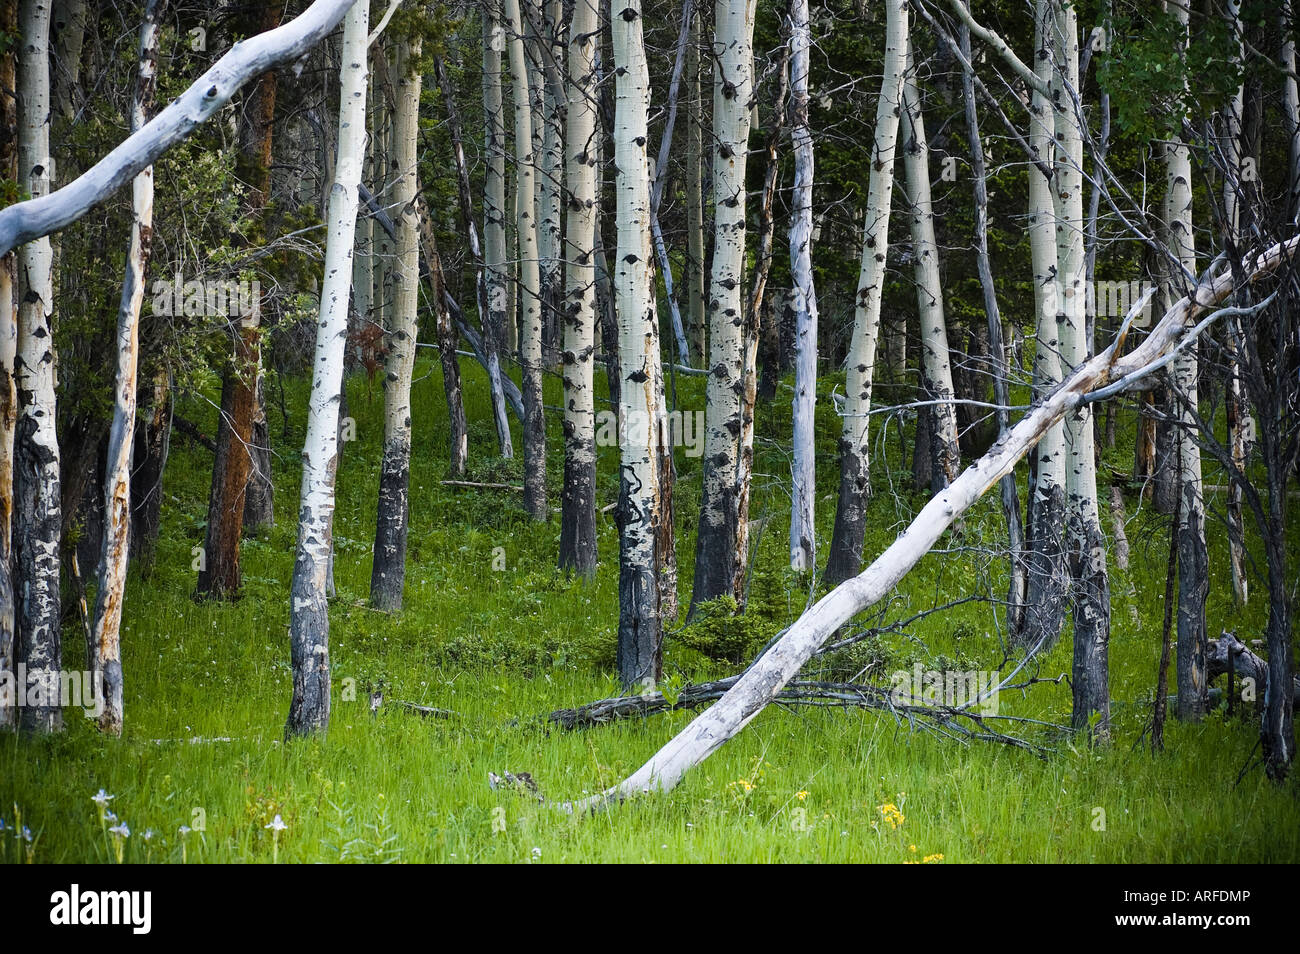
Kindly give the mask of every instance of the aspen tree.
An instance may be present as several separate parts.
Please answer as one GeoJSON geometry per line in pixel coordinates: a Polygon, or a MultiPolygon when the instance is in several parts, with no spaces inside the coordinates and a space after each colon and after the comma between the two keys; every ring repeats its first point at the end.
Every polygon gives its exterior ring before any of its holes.
{"type": "MultiPolygon", "coordinates": [[[[98,692],[102,693],[102,708],[98,718],[99,728],[110,735],[121,735],[123,724],[123,676],[120,647],[120,628],[128,563],[131,492],[131,455],[135,429],[140,313],[145,291],[145,275],[152,244],[154,187],[152,166],[135,176],[130,242],[118,316],[115,408],[110,431],[104,489],[105,523],[92,628],[92,666],[98,692]]],[[[132,107],[132,131],[139,131],[149,119],[155,93],[159,36],[165,0],[147,0],[139,37],[138,72],[132,107]]]]}
{"type": "Polygon", "coordinates": [[[519,0],[505,0],[505,19],[509,35],[509,52],[513,91],[516,181],[519,294],[519,349],[522,371],[524,462],[524,507],[535,521],[545,521],[549,516],[546,491],[545,423],[542,401],[543,356],[542,351],[542,304],[535,210],[535,169],[533,157],[533,128],[528,67],[519,0]]]}
{"type": "Polygon", "coordinates": [[[411,392],[417,330],[420,242],[417,202],[417,170],[418,116],[421,80],[417,67],[420,51],[419,39],[399,39],[393,65],[396,81],[393,132],[394,137],[392,199],[397,224],[396,255],[392,271],[394,296],[385,335],[386,351],[384,391],[384,447],[380,470],[378,506],[371,583],[371,602],[376,608],[394,612],[402,607],[409,517],[409,485],[412,421],[411,392]]]}
{"type": "Polygon", "coordinates": [[[889,245],[889,227],[900,119],[903,109],[903,78],[909,46],[908,10],[904,0],[888,0],[886,7],[886,35],[882,84],[877,103],[853,330],[846,362],[846,391],[839,448],[840,482],[835,523],[826,571],[827,580],[839,583],[859,572],[870,485],[869,420],[879,338],[881,306],[889,245]]]}
{"type": "Polygon", "coordinates": [[[331,562],[340,397],[347,335],[349,287],[352,276],[359,188],[365,154],[366,124],[368,5],[358,1],[345,15],[341,61],[338,154],[328,208],[328,232],[303,459],[297,546],[291,588],[290,637],[293,689],[285,731],[288,738],[327,730],[330,713],[329,625],[327,598],[327,579],[331,562]]]}
{"type": "Polygon", "coordinates": [[[564,136],[567,204],[564,250],[565,292],[562,312],[565,462],[559,565],[589,579],[596,572],[595,488],[596,466],[593,364],[596,309],[594,244],[598,199],[596,79],[594,57],[600,37],[600,16],[595,0],[575,0],[569,33],[568,98],[564,136]]]}

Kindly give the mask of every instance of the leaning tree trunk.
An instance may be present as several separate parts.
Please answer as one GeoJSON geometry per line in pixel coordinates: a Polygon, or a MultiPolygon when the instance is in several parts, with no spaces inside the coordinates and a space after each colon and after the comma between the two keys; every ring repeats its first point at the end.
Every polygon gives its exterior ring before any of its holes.
{"type": "Polygon", "coordinates": [[[515,140],[518,262],[520,299],[519,341],[524,409],[523,435],[524,443],[524,507],[535,521],[546,521],[549,516],[546,491],[545,422],[542,393],[543,374],[542,329],[543,321],[535,210],[535,169],[533,163],[533,127],[531,111],[528,67],[520,13],[520,0],[505,0],[505,12],[509,37],[510,68],[512,73],[515,140]]]}
{"type": "MultiPolygon", "coordinates": [[[[1046,650],[1056,643],[1063,625],[1069,586],[1069,575],[1065,557],[1065,445],[1064,424],[1055,424],[1047,431],[1031,459],[1027,507],[1025,611],[1019,629],[1011,635],[1017,646],[1027,652],[1046,650]]],[[[1052,164],[1055,120],[1049,96],[1036,88],[1031,94],[1028,143],[1039,164],[1028,167],[1028,223],[1035,294],[1034,299],[1037,343],[1033,367],[1033,392],[1035,400],[1042,401],[1061,381],[1059,308],[1061,297],[1058,284],[1052,183],[1048,176],[1052,164]]],[[[1048,0],[1037,0],[1034,69],[1044,87],[1051,81],[1053,20],[1048,0]]]]}
{"type": "Polygon", "coordinates": [[[597,112],[595,106],[595,48],[600,38],[600,16],[595,0],[575,0],[571,24],[568,63],[568,102],[565,133],[567,209],[564,250],[565,274],[564,306],[562,311],[565,463],[559,558],[560,569],[571,569],[588,579],[595,575],[596,563],[595,489],[596,467],[593,364],[596,311],[594,247],[598,172],[596,161],[597,112]]]}
{"type": "Polygon", "coordinates": [[[866,526],[866,505],[870,493],[869,448],[869,423],[888,249],[889,225],[902,101],[903,79],[908,48],[908,15],[905,0],[889,0],[886,6],[887,20],[882,86],[878,98],[853,329],[847,361],[845,396],[840,443],[840,482],[835,522],[826,571],[827,580],[837,583],[858,575],[866,526]]]}
{"type": "Polygon", "coordinates": [[[814,150],[809,118],[808,78],[810,65],[809,49],[811,41],[807,0],[792,0],[790,44],[791,133],[795,162],[794,205],[789,237],[796,336],[795,396],[793,401],[792,502],[790,541],[790,565],[797,571],[811,570],[815,565],[815,415],[818,347],[818,310],[812,270],[812,216],[814,169],[814,150]]]}
{"type": "MultiPolygon", "coordinates": [[[[133,189],[133,220],[117,326],[117,366],[114,415],[110,431],[104,493],[104,525],[99,576],[92,627],[92,665],[96,691],[102,693],[102,706],[97,720],[101,731],[118,736],[123,728],[123,675],[120,650],[120,628],[128,563],[131,492],[131,454],[135,427],[140,313],[145,291],[145,274],[151,249],[154,193],[153,170],[151,166],[136,177],[133,189]]],[[[155,94],[160,22],[165,0],[148,0],[140,30],[138,74],[132,112],[132,131],[138,131],[147,122],[155,94]]]]}
{"type": "MultiPolygon", "coordinates": [[[[261,301],[254,301],[250,314],[242,315],[234,334],[234,353],[223,378],[220,420],[209,501],[207,530],[197,588],[198,596],[222,599],[235,598],[241,586],[240,545],[244,522],[247,490],[253,477],[253,429],[258,407],[257,387],[261,364],[259,332],[261,301]]],[[[240,151],[249,188],[244,211],[247,216],[262,217],[269,197],[273,126],[277,89],[276,72],[270,71],[261,75],[246,102],[241,133],[240,151]]],[[[279,26],[280,7],[265,7],[259,25],[263,31],[279,26]]]]}
{"type": "Polygon", "coordinates": [[[327,598],[327,582],[331,560],[338,439],[339,403],[345,355],[360,176],[365,151],[368,5],[357,2],[345,17],[341,60],[338,157],[329,202],[327,243],[303,461],[298,536],[291,592],[290,639],[294,688],[285,731],[288,738],[327,730],[330,713],[329,625],[327,598]]]}
{"type": "MultiPolygon", "coordinates": [[[[15,608],[12,569],[13,554],[11,540],[14,512],[14,443],[18,409],[15,378],[18,332],[18,292],[17,255],[11,252],[0,258],[0,679],[15,678],[15,608]]],[[[19,172],[17,147],[18,117],[16,91],[16,57],[12,47],[0,56],[0,177],[17,182],[19,172]]],[[[18,0],[6,0],[0,7],[0,30],[11,36],[17,36],[18,0]]],[[[16,706],[0,698],[0,730],[13,729],[17,720],[16,706]]]]}
{"type": "MultiPolygon", "coordinates": [[[[1173,384],[1177,394],[1172,394],[1169,409],[1177,418],[1174,434],[1180,501],[1177,524],[1179,584],[1177,624],[1176,713],[1180,719],[1197,720],[1209,709],[1206,655],[1208,650],[1205,609],[1208,592],[1208,563],[1200,452],[1192,436],[1198,402],[1198,360],[1195,348],[1187,348],[1173,362],[1173,384]]],[[[1183,275],[1173,275],[1174,294],[1189,287],[1197,275],[1192,215],[1192,177],[1189,150],[1176,132],[1165,146],[1166,193],[1162,216],[1169,244],[1183,275]]],[[[1188,36],[1188,8],[1176,5],[1171,8],[1182,29],[1180,42],[1185,50],[1188,36]]]]}
{"type": "Polygon", "coordinates": [[[385,365],[384,399],[385,421],[370,596],[373,607],[391,612],[402,608],[409,515],[409,479],[411,440],[411,389],[415,352],[419,290],[419,236],[417,174],[418,115],[421,79],[416,67],[420,52],[419,39],[400,42],[394,64],[397,81],[394,116],[394,180],[392,186],[393,207],[398,211],[397,255],[393,271],[395,295],[385,335],[388,352],[385,365]]]}
{"type": "MultiPolygon", "coordinates": [[[[1037,444],[1049,426],[1105,393],[1098,390],[1111,381],[1116,390],[1129,390],[1141,384],[1151,365],[1171,351],[1206,312],[1220,304],[1235,288],[1231,268],[1196,289],[1193,297],[1176,303],[1137,349],[1122,357],[1115,344],[1089,360],[1025,416],[988,453],[967,468],[949,487],[934,496],[895,541],[862,573],[832,590],[799,618],[738,680],[717,703],[694,719],[629,777],[607,790],[569,807],[593,810],[638,794],[673,789],[687,772],[738,733],[770,703],[816,651],[849,620],[887,596],[962,514],[1019,462],[1037,444]]],[[[1300,247],[1300,235],[1265,251],[1244,264],[1251,282],[1275,270],[1300,247]]]]}
{"type": "Polygon", "coordinates": [[[651,261],[649,168],[647,148],[650,91],[640,0],[631,0],[611,21],[616,82],[616,111],[614,129],[617,208],[617,244],[613,277],[619,335],[620,363],[623,375],[619,407],[620,479],[619,521],[620,533],[619,628],[617,652],[618,672],[625,688],[652,687],[660,677],[662,664],[662,625],[657,561],[660,515],[659,473],[660,355],[651,261]]]}
{"type": "MultiPolygon", "coordinates": [[[[505,48],[505,32],[502,21],[500,0],[484,0],[482,9],[484,50],[483,59],[483,110],[485,130],[484,195],[483,203],[484,261],[487,313],[481,318],[485,333],[496,336],[496,351],[510,351],[507,323],[509,288],[509,270],[507,260],[506,149],[502,85],[502,53],[505,48]]],[[[508,428],[498,435],[503,457],[513,457],[508,428]]]]}
{"type": "Polygon", "coordinates": [[[927,400],[937,402],[930,407],[931,447],[930,489],[933,494],[939,492],[957,476],[960,460],[954,393],[934,223],[928,162],[929,153],[919,91],[911,64],[915,55],[910,55],[903,93],[905,145],[904,154],[907,199],[913,246],[921,340],[922,392],[927,400]]]}
{"type": "MultiPolygon", "coordinates": [[[[1074,587],[1073,627],[1073,725],[1077,730],[1089,729],[1097,739],[1109,736],[1108,649],[1110,626],[1110,599],[1105,539],[1101,529],[1098,503],[1093,415],[1087,406],[1066,417],[1067,470],[1066,493],[1069,560],[1074,587]]],[[[1063,316],[1061,354],[1065,368],[1073,372],[1091,357],[1093,346],[1087,323],[1087,267],[1084,241],[1086,230],[1083,197],[1083,165],[1082,104],[1075,101],[1082,89],[1078,69],[1079,54],[1077,13],[1072,5],[1055,0],[1055,70],[1051,87],[1056,108],[1056,226],[1058,278],[1063,316]]]]}
{"type": "MultiPolygon", "coordinates": [[[[41,237],[19,248],[20,300],[15,377],[19,403],[14,452],[14,515],[13,530],[16,666],[25,666],[29,680],[40,679],[47,690],[57,688],[61,657],[60,594],[60,451],[55,428],[56,416],[55,353],[52,332],[53,292],[52,282],[53,254],[49,237],[41,237]]],[[[18,64],[18,87],[21,92],[18,145],[19,180],[34,199],[50,192],[50,145],[49,7],[45,0],[22,0],[19,23],[22,41],[18,64]]],[[[57,731],[64,727],[58,700],[46,697],[21,709],[18,721],[23,729],[36,732],[57,731]]]]}
{"type": "Polygon", "coordinates": [[[710,318],[703,471],[703,494],[700,508],[691,613],[702,603],[732,594],[746,555],[738,550],[746,538],[740,528],[740,502],[747,489],[741,487],[744,410],[747,386],[746,336],[743,324],[743,287],[745,256],[746,171],[753,79],[752,48],[753,0],[715,0],[714,153],[713,157],[714,247],[708,306],[710,318]]]}

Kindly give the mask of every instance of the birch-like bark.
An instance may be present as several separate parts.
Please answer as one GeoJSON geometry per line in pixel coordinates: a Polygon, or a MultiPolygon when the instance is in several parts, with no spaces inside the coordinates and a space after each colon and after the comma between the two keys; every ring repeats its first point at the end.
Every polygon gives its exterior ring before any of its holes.
{"type": "MultiPolygon", "coordinates": [[[[1115,344],[1089,360],[1025,416],[989,452],[968,467],[949,487],[934,496],[895,541],[862,573],[836,587],[807,611],[747,670],[718,702],[697,717],[624,781],[569,808],[594,810],[638,794],[673,789],[687,772],[737,734],[773,700],[814,653],[851,618],[886,597],[965,511],[1006,474],[1037,444],[1048,427],[1095,398],[1091,396],[1110,381],[1122,385],[1122,391],[1140,386],[1151,365],[1185,340],[1194,325],[1232,293],[1235,283],[1231,268],[1203,284],[1168,311],[1144,342],[1127,355],[1119,356],[1115,344]]],[[[1243,266],[1251,282],[1273,271],[1300,247],[1299,235],[1254,257],[1243,266]]]]}
{"type": "MultiPolygon", "coordinates": [[[[1073,724],[1076,729],[1090,729],[1097,739],[1109,736],[1108,651],[1110,624],[1110,599],[1105,537],[1101,531],[1096,476],[1095,439],[1091,408],[1085,405],[1065,417],[1067,454],[1066,495],[1069,559],[1073,581],[1073,724]]],[[[1056,230],[1057,258],[1062,314],[1062,371],[1072,371],[1086,362],[1094,350],[1087,322],[1087,265],[1084,241],[1087,226],[1083,198],[1083,144],[1081,105],[1077,11],[1071,3],[1054,0],[1054,69],[1051,87],[1055,112],[1056,230]]]]}
{"type": "Polygon", "coordinates": [[[537,237],[533,128],[528,67],[519,0],[505,0],[505,18],[509,35],[509,54],[513,93],[515,143],[519,293],[519,349],[522,368],[524,463],[524,507],[535,521],[546,521],[549,516],[546,492],[545,422],[542,398],[543,358],[542,348],[543,328],[542,302],[537,237]]]}
{"type": "Polygon", "coordinates": [[[562,0],[539,0],[541,56],[539,60],[543,108],[539,118],[542,129],[542,147],[538,156],[537,228],[539,263],[547,364],[552,366],[562,344],[561,300],[564,294],[562,201],[565,183],[565,152],[564,143],[567,96],[563,74],[565,21],[562,0]]]}
{"type": "MultiPolygon", "coordinates": [[[[101,731],[118,737],[123,727],[123,677],[120,648],[120,628],[128,563],[131,492],[131,455],[135,429],[140,313],[145,291],[145,275],[152,244],[154,183],[152,166],[136,176],[133,192],[133,220],[117,326],[117,365],[114,414],[110,430],[104,493],[104,529],[92,628],[92,666],[96,691],[102,693],[102,707],[97,720],[101,731]]],[[[132,132],[144,127],[152,107],[156,83],[160,22],[166,0],[147,0],[139,37],[138,73],[132,108],[132,132]]]]}
{"type": "Polygon", "coordinates": [[[699,516],[692,607],[734,593],[739,571],[746,559],[747,533],[742,529],[741,500],[749,488],[742,487],[744,431],[744,409],[751,385],[752,357],[748,355],[743,310],[746,190],[745,183],[753,81],[752,47],[753,0],[715,0],[713,143],[714,248],[709,291],[709,354],[703,468],[703,493],[699,516]]]}
{"type": "Polygon", "coordinates": [[[303,460],[298,535],[291,593],[290,640],[294,688],[285,730],[286,738],[327,731],[330,713],[329,622],[327,599],[327,581],[331,557],[338,444],[339,405],[347,335],[349,288],[352,275],[359,188],[365,151],[366,123],[368,4],[356,3],[345,18],[341,61],[338,154],[329,202],[328,233],[303,460]]]}
{"type": "Polygon", "coordinates": [[[929,153],[920,97],[913,66],[914,54],[909,53],[909,68],[905,75],[903,97],[905,182],[914,257],[919,320],[921,327],[922,388],[927,400],[942,402],[932,406],[930,411],[932,443],[930,485],[931,493],[937,493],[957,476],[960,460],[953,384],[934,224],[928,161],[929,153]]]}
{"type": "MultiPolygon", "coordinates": [[[[1031,458],[1027,508],[1026,581],[1025,611],[1020,629],[1011,635],[1021,650],[1029,652],[1054,646],[1063,625],[1069,586],[1069,577],[1065,554],[1065,444],[1064,423],[1049,428],[1031,458]]],[[[1034,282],[1036,342],[1033,367],[1033,392],[1035,400],[1043,400],[1061,381],[1061,327],[1053,184],[1034,164],[1028,167],[1028,226],[1034,282]]],[[[1051,168],[1056,121],[1048,93],[1036,88],[1031,90],[1028,145],[1044,166],[1051,168]]],[[[1053,20],[1049,0],[1038,0],[1035,10],[1035,45],[1034,70],[1045,90],[1052,77],[1053,20]]]]}
{"type": "Polygon", "coordinates": [[[596,569],[595,484],[596,475],[595,408],[593,364],[596,311],[594,244],[597,209],[597,130],[595,52],[600,36],[600,16],[595,0],[574,0],[569,36],[568,69],[568,98],[565,134],[567,213],[564,244],[565,282],[562,354],[564,411],[565,466],[559,557],[560,569],[573,570],[586,579],[593,577],[596,569]]]}
{"type": "Polygon", "coordinates": [[[687,265],[686,269],[688,328],[691,356],[695,362],[703,363],[706,357],[707,323],[704,294],[705,274],[705,232],[702,178],[703,170],[703,103],[701,95],[700,26],[700,13],[693,9],[690,23],[691,31],[686,51],[685,72],[688,92],[687,115],[686,195],[687,211],[687,265]]]}
{"type": "MultiPolygon", "coordinates": [[[[1229,171],[1223,185],[1224,247],[1238,255],[1240,237],[1240,193],[1245,188],[1242,183],[1244,148],[1242,125],[1245,100],[1245,86],[1239,84],[1224,110],[1221,148],[1224,163],[1229,171]]],[[[1244,474],[1247,460],[1247,417],[1238,352],[1242,331],[1239,320],[1229,321],[1225,341],[1228,364],[1225,407],[1231,456],[1235,466],[1244,474]]],[[[1234,595],[1239,604],[1245,605],[1248,595],[1243,534],[1242,489],[1235,481],[1229,481],[1226,513],[1229,529],[1229,560],[1234,595]]],[[[1239,37],[1242,26],[1240,16],[1240,0],[1227,0],[1226,14],[1232,34],[1239,37]]],[[[1234,65],[1240,65],[1244,52],[1239,38],[1234,65]]]]}
{"type": "Polygon", "coordinates": [[[247,81],[282,63],[297,61],[337,25],[353,0],[318,0],[288,24],[236,44],[233,48],[142,129],[125,140],[67,187],[0,209],[0,257],[18,245],[52,233],[68,225],[107,200],[157,158],[221,110],[247,81]]]}
{"type": "MultiPolygon", "coordinates": [[[[1176,713],[1180,719],[1197,720],[1209,710],[1205,605],[1208,594],[1208,559],[1205,535],[1205,518],[1200,451],[1192,436],[1195,426],[1194,410],[1198,405],[1198,361],[1195,347],[1182,351],[1172,366],[1173,385],[1179,394],[1169,403],[1169,410],[1176,418],[1174,438],[1178,462],[1180,504],[1177,527],[1179,584],[1176,647],[1176,713]]],[[[1168,244],[1184,275],[1174,275],[1171,296],[1185,289],[1197,273],[1192,214],[1192,175],[1189,150],[1176,131],[1165,147],[1166,191],[1162,213],[1168,244]]],[[[1184,5],[1171,4],[1167,7],[1181,26],[1180,46],[1185,52],[1189,39],[1189,11],[1184,5]]]]}
{"type": "Polygon", "coordinates": [[[870,491],[869,423],[889,241],[889,224],[894,183],[894,165],[898,147],[899,126],[903,105],[903,80],[909,43],[908,11],[904,0],[888,0],[886,7],[886,35],[881,92],[878,96],[853,330],[846,362],[845,402],[839,447],[840,481],[835,523],[826,570],[827,580],[838,583],[857,575],[860,569],[861,553],[866,526],[866,506],[870,491]]]}
{"type": "MultiPolygon", "coordinates": [[[[18,294],[17,255],[11,252],[0,258],[0,679],[15,678],[15,608],[12,569],[13,552],[11,539],[14,511],[14,442],[18,410],[15,378],[18,332],[18,294]]],[[[19,169],[17,147],[18,120],[16,55],[12,47],[0,56],[0,177],[17,182],[19,169]]],[[[16,37],[18,29],[18,0],[6,0],[0,6],[0,31],[16,37]]],[[[13,729],[17,720],[17,710],[13,700],[0,699],[0,730],[13,729]]]]}
{"type": "Polygon", "coordinates": [[[392,612],[402,608],[409,515],[409,480],[411,441],[411,388],[415,355],[419,293],[419,225],[417,207],[417,168],[418,118],[421,78],[415,66],[420,53],[419,39],[399,41],[393,65],[396,77],[391,199],[398,221],[393,277],[394,299],[385,332],[387,351],[384,387],[384,447],[381,461],[376,529],[370,593],[373,607],[392,612]]]}
{"type": "Polygon", "coordinates": [[[622,377],[619,410],[620,474],[620,550],[618,672],[625,688],[652,688],[660,677],[662,664],[662,628],[657,556],[660,519],[659,463],[661,458],[659,419],[660,350],[651,261],[649,167],[647,148],[650,92],[640,0],[630,0],[611,20],[615,72],[616,108],[613,137],[617,204],[617,247],[613,271],[622,377]]]}
{"type": "MultiPolygon", "coordinates": [[[[48,237],[40,237],[19,248],[20,301],[15,376],[19,403],[14,452],[14,515],[13,528],[16,664],[54,693],[20,709],[19,724],[26,731],[45,732],[62,730],[63,720],[57,697],[58,673],[61,665],[60,586],[60,456],[56,430],[56,360],[53,338],[52,245],[48,237]]],[[[46,0],[21,0],[19,24],[22,39],[18,61],[18,89],[21,97],[18,133],[19,180],[35,200],[50,194],[50,126],[51,100],[49,66],[50,11],[46,0]]]]}
{"type": "Polygon", "coordinates": [[[816,564],[815,527],[815,416],[818,345],[818,310],[812,270],[812,218],[814,167],[814,150],[809,118],[810,25],[807,0],[792,0],[790,15],[790,45],[791,133],[795,163],[792,220],[789,237],[796,344],[795,395],[793,400],[792,505],[789,553],[793,570],[810,571],[816,564]]]}

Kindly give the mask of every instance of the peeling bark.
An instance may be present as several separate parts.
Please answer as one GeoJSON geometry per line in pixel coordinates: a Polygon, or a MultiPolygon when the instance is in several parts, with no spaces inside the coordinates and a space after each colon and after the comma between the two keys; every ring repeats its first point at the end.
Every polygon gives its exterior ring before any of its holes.
{"type": "MultiPolygon", "coordinates": [[[[131,454],[135,427],[140,313],[145,291],[145,277],[152,243],[154,182],[152,166],[137,176],[133,192],[133,218],[117,326],[117,365],[114,414],[109,436],[104,492],[104,527],[97,589],[91,633],[92,668],[97,680],[96,689],[103,697],[97,726],[106,734],[121,736],[124,716],[120,632],[130,540],[131,454]]],[[[139,34],[138,74],[132,109],[132,132],[139,130],[147,121],[155,94],[159,37],[165,0],[148,0],[139,34]]]]}

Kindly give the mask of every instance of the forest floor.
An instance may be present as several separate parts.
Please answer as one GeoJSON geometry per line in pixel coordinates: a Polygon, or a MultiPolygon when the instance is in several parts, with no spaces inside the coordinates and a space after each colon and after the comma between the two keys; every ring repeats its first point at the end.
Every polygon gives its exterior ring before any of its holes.
{"type": "MultiPolygon", "coordinates": [[[[0,861],[79,862],[449,861],[1294,862],[1300,859],[1300,784],[1272,785],[1262,776],[1253,709],[1217,710],[1198,725],[1168,723],[1165,752],[1152,756],[1146,736],[1160,649],[1169,521],[1127,493],[1130,572],[1111,571],[1113,744],[1096,750],[1070,735],[1033,725],[1019,734],[1046,748],[1046,757],[989,742],[960,743],[871,711],[770,708],[668,794],[641,798],[598,816],[574,818],[521,792],[489,789],[488,772],[528,772],[551,803],[599,791],[638,767],[692,717],[683,711],[570,733],[544,723],[546,713],[618,693],[613,670],[617,616],[617,533],[610,513],[598,517],[601,567],[590,584],[556,571],[562,448],[558,415],[551,414],[549,479],[556,515],[544,526],[528,522],[517,493],[444,487],[447,431],[440,372],[426,352],[417,366],[406,609],[392,617],[366,608],[383,422],[381,383],[354,374],[348,388],[357,439],[344,448],[338,483],[336,598],[330,610],[334,704],[329,737],[286,745],[280,741],[291,690],[287,632],[305,402],[304,381],[268,382],[275,451],[276,524],[243,544],[244,594],[233,604],[194,602],[193,548],[202,543],[212,457],[177,433],[166,476],[163,531],[151,576],[130,576],[123,629],[126,729],[121,740],[99,738],[90,722],[67,709],[68,732],[48,739],[0,738],[0,861]],[[92,796],[102,790],[130,837],[115,836],[92,796]],[[450,718],[422,718],[395,704],[400,700],[453,710],[450,718]],[[368,691],[382,681],[384,705],[372,716],[368,691]]],[[[747,616],[671,626],[664,655],[667,687],[728,675],[804,609],[809,583],[787,569],[789,381],[760,412],[753,507],[755,555],[747,616]]],[[[993,670],[1003,663],[1001,607],[987,600],[968,602],[821,662],[824,678],[864,677],[885,686],[897,669],[993,670]]],[[[956,599],[1005,594],[1004,530],[994,492],[909,575],[887,606],[860,617],[860,628],[879,626],[956,599]]],[[[898,436],[912,425],[881,427],[866,555],[879,554],[921,505],[898,436]]],[[[1211,517],[1209,632],[1232,627],[1245,641],[1262,636],[1267,599],[1260,582],[1246,607],[1233,605],[1223,524],[1211,517]]],[[[472,480],[519,483],[518,462],[497,460],[483,374],[464,363],[472,480]]],[[[824,549],[833,523],[838,425],[828,393],[843,375],[824,377],[818,407],[818,533],[824,549]]],[[[676,506],[682,607],[688,604],[701,460],[679,450],[676,506]]],[[[1068,724],[1071,689],[1064,680],[1000,695],[1000,712],[1068,724]]],[[[1132,469],[1132,421],[1122,419],[1106,462],[1122,473],[1132,469]]],[[[1051,678],[1070,671],[1069,629],[1031,674],[1051,678]]],[[[616,499],[616,449],[601,448],[598,506],[616,499]]],[[[177,410],[213,434],[216,412],[210,394],[183,401],[177,410]]],[[[679,408],[703,409],[703,378],[676,378],[679,408]]],[[[65,665],[81,669],[84,650],[75,619],[65,624],[65,665]]],[[[559,380],[546,383],[546,403],[560,405],[559,380]]],[[[1206,483],[1225,484],[1207,462],[1206,483]]]]}

